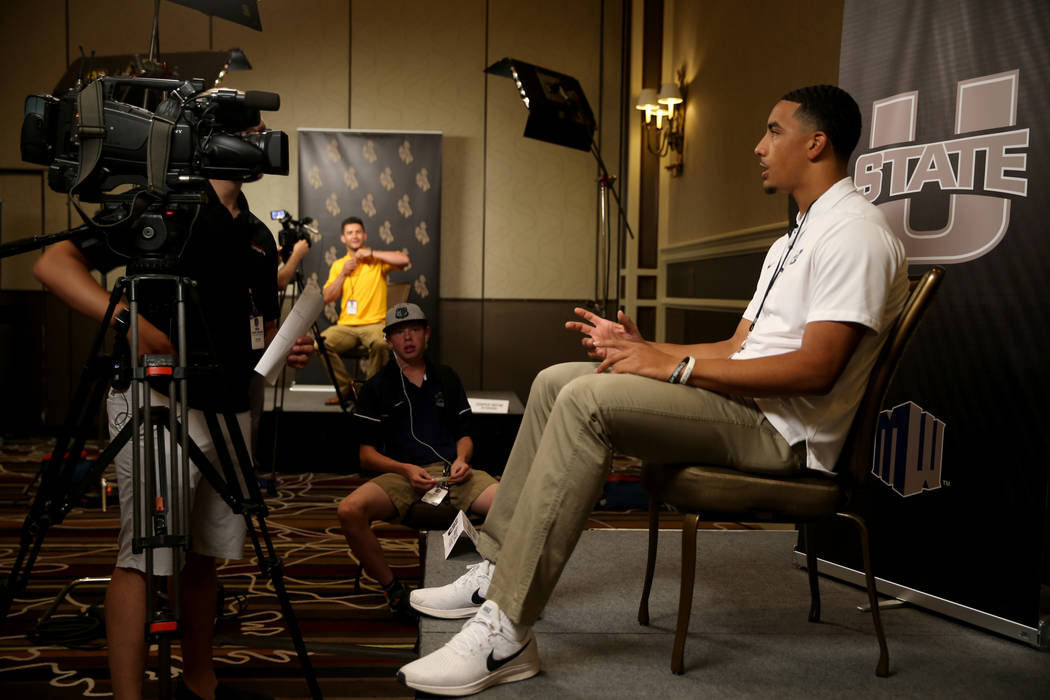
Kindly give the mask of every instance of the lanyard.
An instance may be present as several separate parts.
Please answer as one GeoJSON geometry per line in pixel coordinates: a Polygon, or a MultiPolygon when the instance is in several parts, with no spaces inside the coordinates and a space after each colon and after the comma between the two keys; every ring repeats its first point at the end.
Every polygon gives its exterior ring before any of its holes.
{"type": "Polygon", "coordinates": [[[754,319],[750,326],[749,331],[753,330],[763,308],[769,293],[773,285],[783,270],[786,262],[793,248],[801,236],[804,224],[808,216],[810,210],[808,208],[801,220],[793,230],[788,234],[790,242],[787,248],[771,278],[764,293],[754,319]],[[790,237],[794,233],[794,238],[790,237]]]}

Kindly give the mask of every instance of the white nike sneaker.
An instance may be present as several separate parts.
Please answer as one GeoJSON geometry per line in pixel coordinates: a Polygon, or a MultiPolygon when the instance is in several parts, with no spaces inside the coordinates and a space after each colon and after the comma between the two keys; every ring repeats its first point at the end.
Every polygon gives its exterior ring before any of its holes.
{"type": "Polygon", "coordinates": [[[422,588],[411,591],[409,600],[411,607],[420,612],[438,618],[452,619],[471,617],[479,610],[484,602],[495,566],[491,561],[484,561],[467,567],[467,573],[463,575],[453,582],[444,586],[431,588],[422,588]]]}
{"type": "Polygon", "coordinates": [[[436,695],[457,696],[474,694],[494,685],[526,679],[538,673],[540,666],[537,644],[530,627],[515,626],[493,601],[487,601],[451,640],[438,650],[404,666],[397,673],[398,680],[411,688],[436,695]]]}

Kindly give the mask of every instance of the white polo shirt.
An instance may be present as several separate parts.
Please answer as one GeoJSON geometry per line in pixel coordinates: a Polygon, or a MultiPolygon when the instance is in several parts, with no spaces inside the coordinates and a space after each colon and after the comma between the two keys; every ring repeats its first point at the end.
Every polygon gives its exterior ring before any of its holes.
{"type": "Polygon", "coordinates": [[[832,390],[827,395],[755,399],[765,416],[791,445],[806,440],[809,468],[832,472],[877,356],[892,323],[903,306],[908,293],[907,262],[904,247],[892,231],[881,211],[859,194],[848,176],[827,189],[811,206],[794,243],[758,314],[763,296],[794,235],[787,234],[770,246],[752,299],[743,315],[756,324],[742,347],[731,359],[748,359],[792,352],[801,346],[805,325],[817,321],[855,322],[869,328],[832,390]]]}

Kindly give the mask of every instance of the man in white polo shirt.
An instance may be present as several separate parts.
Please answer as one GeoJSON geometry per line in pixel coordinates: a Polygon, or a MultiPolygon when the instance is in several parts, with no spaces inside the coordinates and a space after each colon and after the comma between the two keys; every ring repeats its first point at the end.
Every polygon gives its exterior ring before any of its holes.
{"type": "Polygon", "coordinates": [[[531,628],[549,597],[601,491],[614,450],[659,463],[696,461],[767,474],[832,471],[878,352],[908,293],[905,251],[880,212],[857,192],[847,174],[848,159],[860,136],[860,111],[850,95],[833,86],[813,86],[788,93],[771,109],[765,134],[755,149],[765,192],[791,193],[801,210],[791,231],[770,246],[752,299],[731,339],[690,346],[646,342],[623,313],[616,324],[577,308],[584,321],[565,325],[584,334],[583,344],[599,363],[568,363],[544,369],[533,383],[525,415],[477,548],[486,559],[448,586],[413,591],[412,606],[432,610],[477,608],[476,614],[446,646],[400,669],[399,678],[410,687],[441,695],[465,695],[496,684],[527,678],[539,671],[539,656],[531,628]]]}

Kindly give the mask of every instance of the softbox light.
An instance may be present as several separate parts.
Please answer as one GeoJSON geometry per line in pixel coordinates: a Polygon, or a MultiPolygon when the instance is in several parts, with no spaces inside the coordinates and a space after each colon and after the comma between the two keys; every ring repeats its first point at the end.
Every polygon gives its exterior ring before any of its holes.
{"type": "Polygon", "coordinates": [[[257,0],[170,0],[174,3],[195,9],[207,15],[224,19],[258,31],[262,31],[261,22],[259,16],[257,0]]]}
{"type": "Polygon", "coordinates": [[[508,78],[514,81],[522,100],[529,112],[524,133],[525,137],[531,138],[584,151],[591,151],[596,123],[593,113],[578,81],[573,77],[512,58],[503,58],[487,68],[487,73],[508,78]]]}

